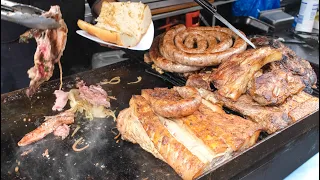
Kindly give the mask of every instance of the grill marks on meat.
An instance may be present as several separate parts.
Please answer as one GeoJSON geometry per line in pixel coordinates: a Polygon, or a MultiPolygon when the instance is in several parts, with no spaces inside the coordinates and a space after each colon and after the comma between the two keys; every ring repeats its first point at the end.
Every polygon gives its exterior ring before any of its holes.
{"type": "Polygon", "coordinates": [[[247,51],[231,56],[228,60],[223,62],[218,68],[217,70],[212,73],[211,79],[221,95],[225,97],[229,98],[235,101],[246,91],[249,81],[253,78],[255,73],[260,70],[263,66],[271,62],[281,60],[282,56],[281,52],[280,52],[269,47],[263,47],[263,48],[247,50],[247,51]]]}
{"type": "Polygon", "coordinates": [[[150,90],[142,90],[142,96],[148,100],[151,104],[151,106],[155,113],[163,117],[181,117],[190,115],[200,107],[201,101],[201,96],[195,88],[191,87],[174,87],[173,89],[161,88],[157,88],[154,90],[148,89],[150,90]]]}
{"type": "MultiPolygon", "coordinates": [[[[170,91],[165,88],[157,88],[153,90],[149,89],[142,92],[143,96],[133,96],[130,102],[130,107],[120,112],[117,120],[117,127],[123,139],[139,144],[144,149],[170,165],[183,179],[192,179],[200,175],[207,168],[216,166],[230,156],[233,151],[242,150],[251,146],[256,142],[262,128],[255,123],[236,116],[226,114],[219,106],[202,99],[199,107],[190,115],[176,118],[165,118],[155,113],[150,101],[150,94],[154,93],[156,97],[163,97],[164,101],[170,99],[176,101],[180,101],[182,97],[177,91],[170,91]]],[[[187,88],[183,90],[191,90],[187,88]]]]}
{"type": "Polygon", "coordinates": [[[25,135],[18,143],[18,146],[25,146],[40,140],[44,138],[46,136],[54,131],[59,127],[65,124],[66,125],[74,123],[74,113],[70,111],[66,111],[64,112],[59,114],[55,116],[46,116],[45,118],[45,122],[40,125],[39,127],[25,135]]]}
{"type": "Polygon", "coordinates": [[[255,78],[249,83],[248,88],[248,94],[252,96],[253,99],[262,105],[277,105],[281,104],[290,96],[298,93],[304,89],[305,87],[304,83],[302,83],[299,77],[295,76],[290,72],[286,72],[282,70],[278,69],[279,70],[274,70],[263,74],[255,78]]]}
{"type": "Polygon", "coordinates": [[[36,52],[34,56],[34,62],[35,66],[28,70],[28,74],[30,79],[31,79],[29,87],[26,92],[27,96],[31,96],[42,83],[49,80],[52,76],[54,68],[54,64],[59,62],[65,48],[67,39],[67,34],[68,30],[66,25],[62,17],[59,6],[52,6],[49,11],[44,13],[43,16],[55,19],[60,25],[60,27],[56,29],[40,30],[30,30],[29,33],[25,33],[22,37],[28,37],[23,40],[29,39],[34,37],[37,43],[37,47],[36,52]]]}

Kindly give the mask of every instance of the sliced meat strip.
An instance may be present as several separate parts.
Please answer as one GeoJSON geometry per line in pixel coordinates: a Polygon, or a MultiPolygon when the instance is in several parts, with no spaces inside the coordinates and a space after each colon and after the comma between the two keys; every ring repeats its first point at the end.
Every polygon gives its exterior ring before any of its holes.
{"type": "Polygon", "coordinates": [[[64,124],[66,124],[66,125],[74,123],[74,113],[70,111],[66,111],[64,112],[59,114],[55,116],[46,116],[45,118],[45,122],[40,125],[39,127],[25,135],[18,143],[18,146],[25,146],[40,140],[42,139],[46,136],[51,133],[60,126],[64,124]]]}

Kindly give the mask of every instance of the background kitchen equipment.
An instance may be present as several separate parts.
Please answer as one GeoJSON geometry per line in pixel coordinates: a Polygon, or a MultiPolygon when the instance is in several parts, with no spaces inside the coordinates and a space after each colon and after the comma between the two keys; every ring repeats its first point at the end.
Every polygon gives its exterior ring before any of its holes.
{"type": "Polygon", "coordinates": [[[273,26],[274,27],[274,31],[278,31],[290,29],[294,21],[294,17],[286,13],[280,8],[281,9],[274,9],[270,10],[260,11],[259,15],[259,19],[273,26]]]}
{"type": "Polygon", "coordinates": [[[236,28],[243,30],[242,31],[247,35],[257,34],[263,33],[261,34],[266,34],[270,33],[274,31],[274,26],[255,18],[250,16],[242,16],[240,17],[235,17],[233,21],[232,22],[236,28]]]}

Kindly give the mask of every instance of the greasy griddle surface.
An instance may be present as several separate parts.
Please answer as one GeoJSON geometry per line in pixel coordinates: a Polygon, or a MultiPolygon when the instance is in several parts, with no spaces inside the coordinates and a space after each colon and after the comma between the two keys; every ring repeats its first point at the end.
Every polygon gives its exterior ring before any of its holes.
{"type": "MultiPolygon", "coordinates": [[[[115,135],[110,131],[116,125],[112,118],[88,120],[84,119],[82,115],[77,116],[74,124],[71,125],[70,135],[64,141],[50,134],[42,140],[34,144],[24,147],[18,147],[17,143],[24,135],[37,127],[44,120],[43,116],[57,114],[51,110],[55,100],[53,91],[59,87],[59,81],[52,81],[44,84],[36,94],[29,100],[24,93],[25,89],[1,95],[1,179],[115,179],[179,179],[178,175],[169,166],[157,159],[137,145],[127,142],[121,141],[116,144],[115,135]],[[90,146],[85,150],[81,152],[76,152],[72,150],[73,143],[82,136],[90,146]],[[78,124],[82,128],[71,138],[71,134],[78,124]],[[20,155],[31,148],[32,152],[25,156],[20,155]],[[41,156],[48,148],[49,157],[41,156]]],[[[117,100],[111,100],[111,109],[116,111],[116,115],[123,109],[127,107],[129,100],[133,94],[140,94],[141,89],[160,87],[170,87],[171,85],[166,83],[161,79],[150,75],[145,72],[145,68],[138,62],[129,60],[105,67],[65,78],[63,88],[65,91],[75,87],[76,76],[83,80],[89,85],[97,83],[104,79],[110,79],[116,76],[120,76],[121,80],[120,84],[114,85],[102,85],[109,95],[115,96],[117,100]],[[138,76],[142,77],[141,83],[129,85],[126,83],[136,81],[138,76]]],[[[80,147],[87,145],[83,144],[80,147]]]]}

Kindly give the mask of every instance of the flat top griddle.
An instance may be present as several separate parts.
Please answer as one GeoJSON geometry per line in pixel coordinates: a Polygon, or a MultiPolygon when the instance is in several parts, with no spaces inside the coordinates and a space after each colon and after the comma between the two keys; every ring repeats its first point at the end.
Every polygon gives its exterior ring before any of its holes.
{"type": "MultiPolygon", "coordinates": [[[[57,114],[51,110],[55,100],[53,91],[59,87],[59,81],[51,81],[44,84],[36,94],[30,99],[25,96],[24,89],[1,95],[1,179],[115,179],[179,179],[178,175],[167,165],[139,147],[131,143],[122,141],[118,143],[114,139],[115,135],[112,131],[118,133],[115,128],[116,124],[112,118],[89,120],[83,118],[83,115],[78,115],[71,127],[70,135],[63,141],[52,135],[49,135],[35,144],[23,147],[18,147],[17,143],[24,135],[37,127],[44,120],[43,116],[57,114]],[[79,152],[72,151],[72,144],[80,137],[84,138],[86,142],[90,144],[86,150],[79,152]],[[71,134],[78,124],[81,128],[72,138],[71,134]],[[49,158],[41,156],[47,148],[49,153],[49,158]],[[22,153],[31,149],[33,151],[25,156],[21,156],[22,153]],[[18,172],[14,172],[16,167],[18,167],[18,172]]],[[[121,80],[120,84],[102,86],[110,95],[115,96],[117,100],[111,100],[111,109],[117,112],[127,107],[129,100],[133,94],[140,94],[141,89],[157,87],[170,87],[171,85],[158,78],[151,76],[145,72],[145,70],[141,64],[135,61],[127,61],[68,77],[64,79],[64,90],[68,90],[75,87],[76,76],[83,80],[89,85],[98,83],[104,79],[110,79],[116,76],[120,76],[121,80]],[[129,85],[126,83],[136,81],[138,76],[143,77],[140,83],[129,85]]]]}
{"type": "MultiPolygon", "coordinates": [[[[1,95],[1,179],[126,179],[173,179],[180,179],[170,166],[155,158],[137,145],[127,142],[121,141],[117,143],[113,132],[115,124],[112,118],[98,119],[91,121],[85,119],[81,116],[77,116],[75,122],[71,127],[71,134],[77,125],[82,126],[73,138],[69,136],[62,141],[51,135],[36,143],[25,147],[18,147],[17,143],[24,135],[37,127],[44,120],[43,115],[57,114],[51,111],[55,98],[52,92],[59,87],[59,81],[51,81],[44,84],[36,94],[30,99],[26,97],[23,89],[13,92],[1,95]],[[90,144],[89,148],[81,152],[74,152],[71,147],[74,141],[82,137],[90,144]],[[24,157],[20,154],[32,148],[34,150],[24,157]],[[41,156],[47,148],[49,152],[49,158],[41,156]],[[14,170],[18,167],[18,173],[14,170]]],[[[169,87],[182,84],[182,80],[169,73],[158,77],[151,75],[153,72],[148,65],[138,61],[140,54],[130,54],[130,60],[75,75],[64,79],[64,90],[68,90],[74,87],[77,77],[85,81],[88,85],[97,83],[105,79],[110,79],[116,76],[121,76],[121,83],[116,85],[104,85],[103,88],[112,96],[116,97],[118,101],[111,101],[111,107],[117,113],[128,106],[129,99],[135,94],[140,94],[141,89],[160,87],[169,87]],[[128,85],[127,82],[137,81],[137,76],[142,76],[142,81],[137,84],[128,85]]],[[[303,120],[291,125],[283,130],[268,136],[262,135],[258,143],[244,152],[239,152],[220,166],[204,174],[203,179],[227,179],[234,178],[238,180],[237,176],[256,164],[263,163],[274,153],[285,147],[298,137],[319,126],[319,110],[303,120]]]]}

